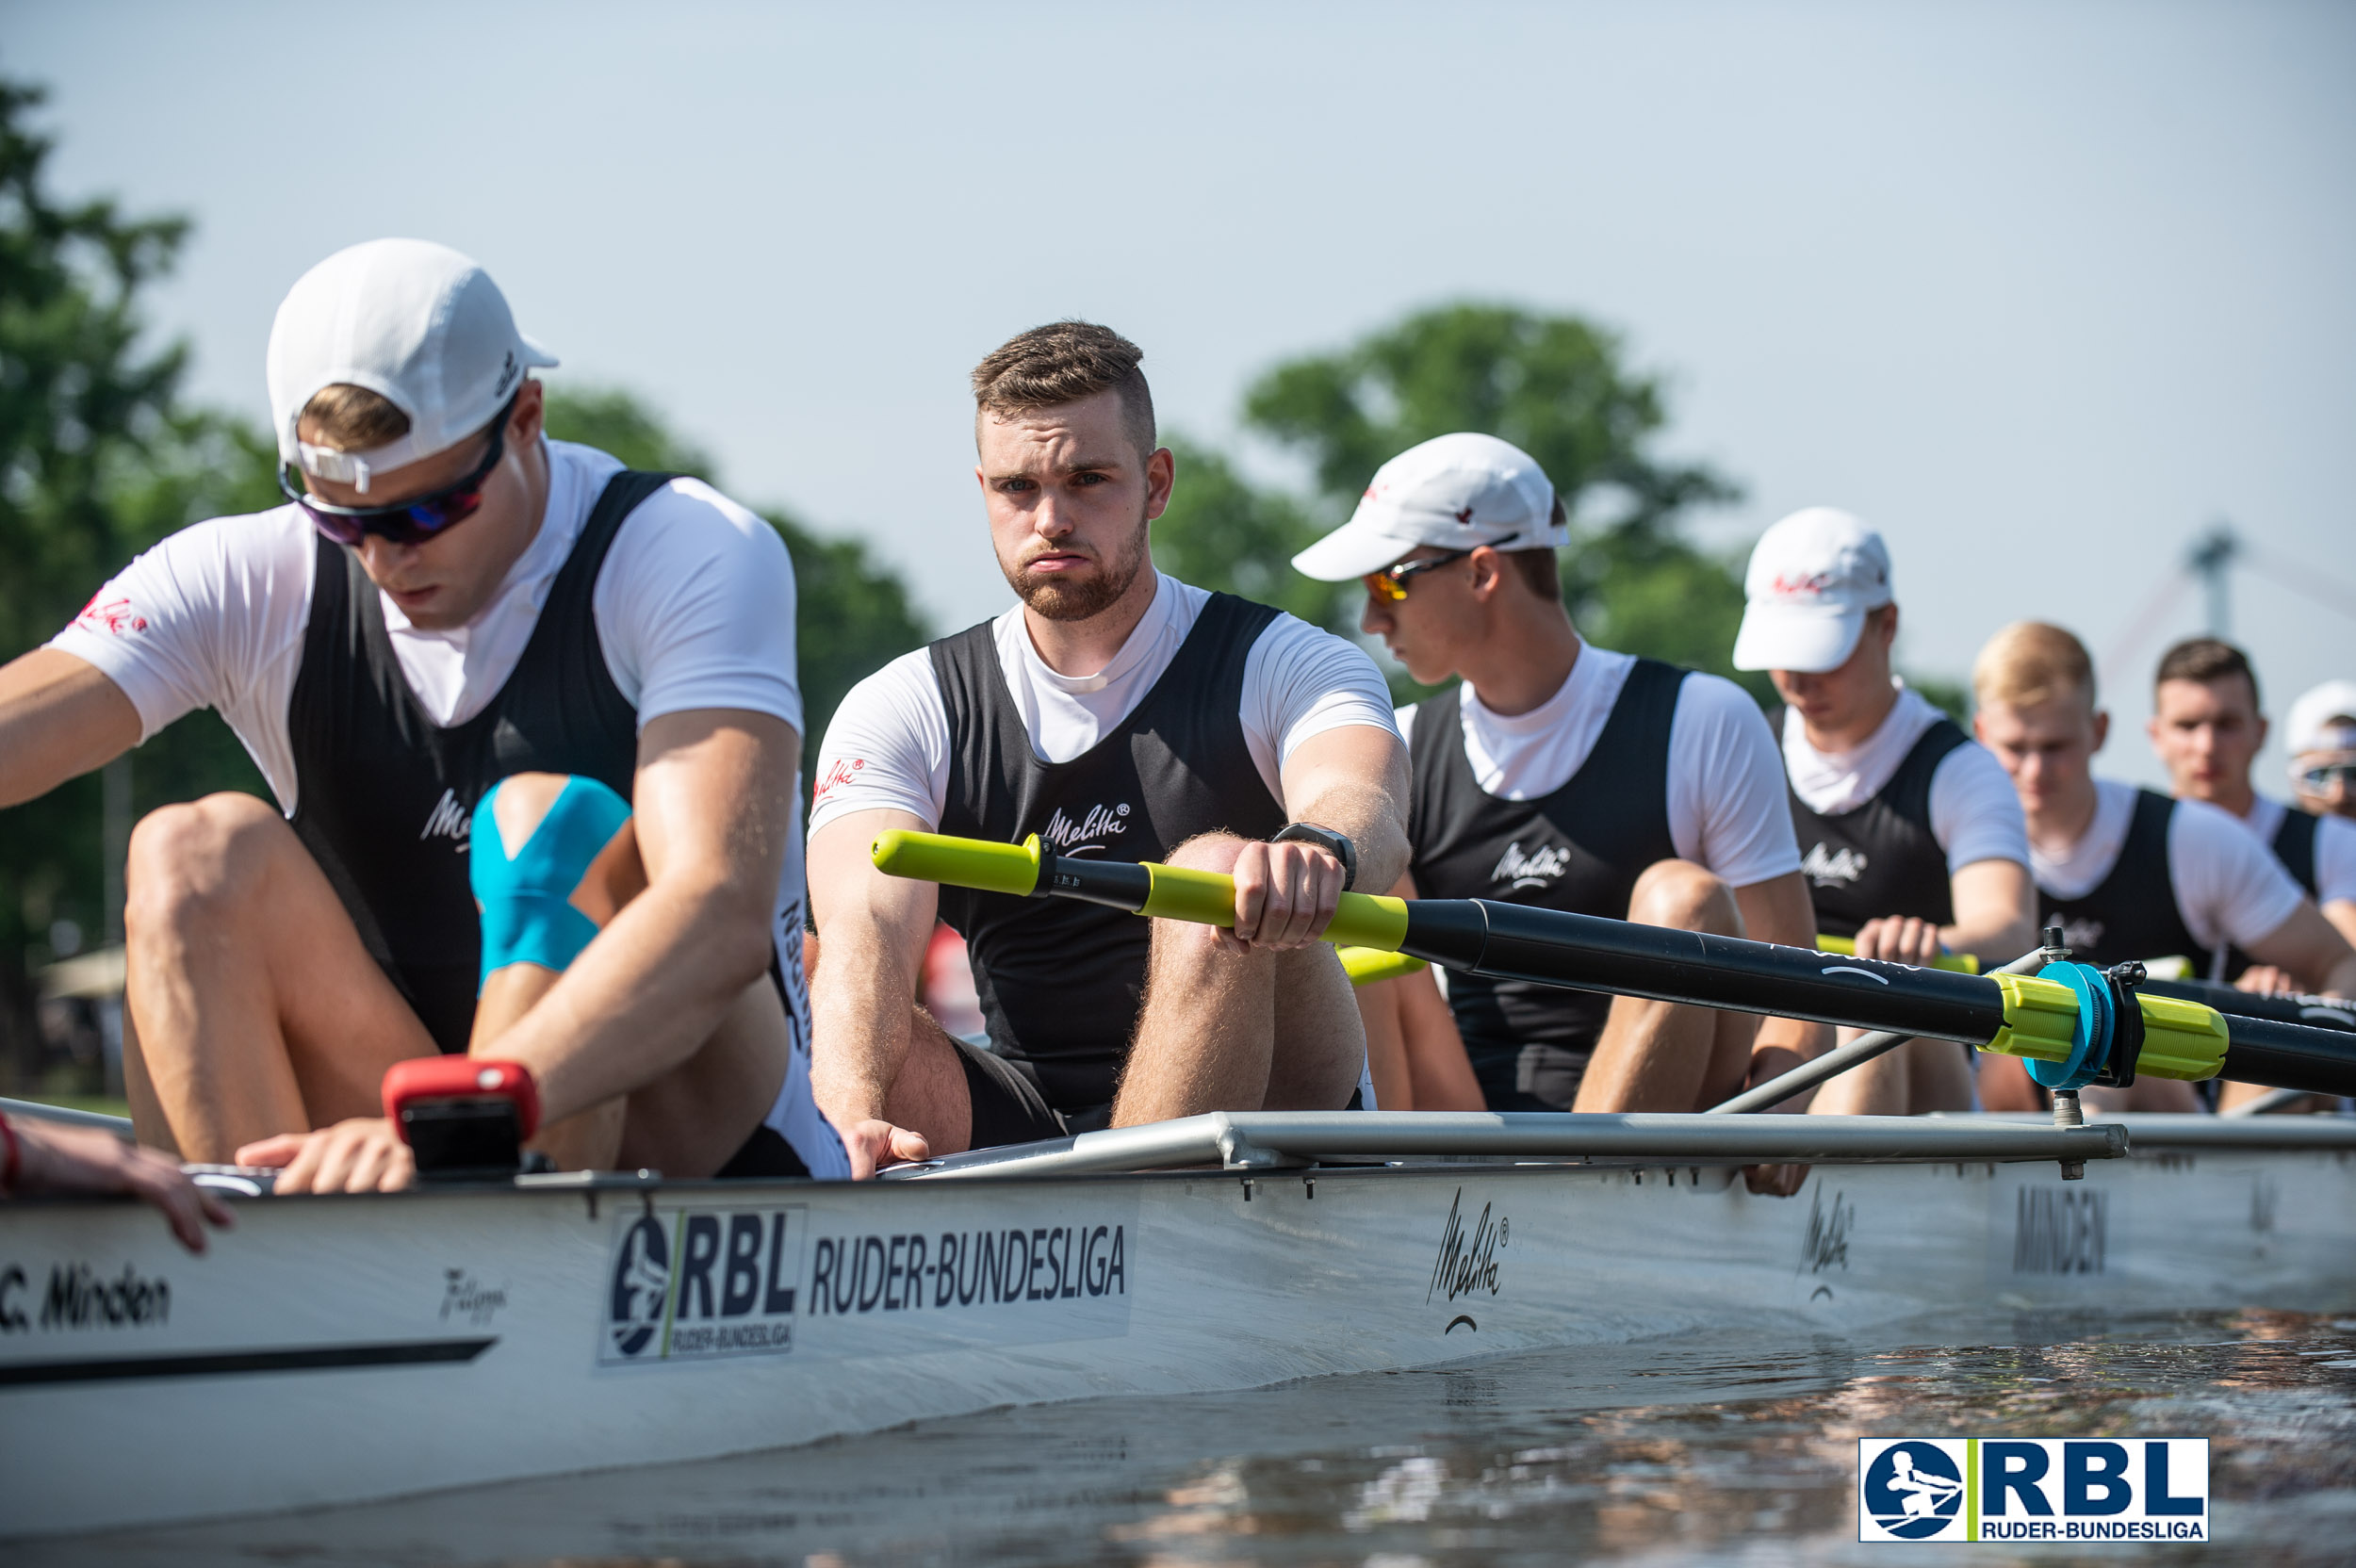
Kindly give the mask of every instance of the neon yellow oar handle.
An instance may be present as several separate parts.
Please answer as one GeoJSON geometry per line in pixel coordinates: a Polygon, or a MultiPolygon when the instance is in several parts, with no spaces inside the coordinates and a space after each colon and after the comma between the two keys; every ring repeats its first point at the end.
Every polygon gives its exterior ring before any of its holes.
{"type": "Polygon", "coordinates": [[[1364,987],[1413,973],[1429,967],[1423,960],[1402,954],[1364,947],[1345,946],[1337,949],[1337,956],[1354,987],[1364,987]]]}
{"type": "MultiPolygon", "coordinates": [[[[1973,955],[1942,954],[1936,958],[1931,967],[1940,970],[1977,975],[1981,972],[1980,960],[1973,955]]],[[[1856,945],[1852,939],[1818,934],[1816,943],[1819,951],[1845,956],[1855,956],[1856,945]]]]}
{"type": "MultiPolygon", "coordinates": [[[[1057,890],[1149,916],[1226,927],[1235,924],[1235,884],[1227,874],[1172,866],[1055,857],[1053,861],[1057,890]]],[[[1038,889],[1044,856],[1036,835],[1020,846],[896,829],[879,834],[870,847],[875,867],[889,874],[1026,897],[1038,889]]],[[[1322,938],[1330,942],[1395,951],[1406,935],[1407,905],[1402,899],[1345,892],[1322,938]]]]}

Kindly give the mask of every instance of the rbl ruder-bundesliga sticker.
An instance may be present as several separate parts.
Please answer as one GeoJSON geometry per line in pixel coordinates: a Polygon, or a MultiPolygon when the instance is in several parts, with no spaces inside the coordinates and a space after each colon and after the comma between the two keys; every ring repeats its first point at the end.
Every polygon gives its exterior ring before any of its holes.
{"type": "Polygon", "coordinates": [[[2206,1542],[2209,1538],[2209,1446],[2206,1439],[1965,1439],[1873,1438],[1858,1441],[1858,1537],[1861,1542],[2206,1542]]]}

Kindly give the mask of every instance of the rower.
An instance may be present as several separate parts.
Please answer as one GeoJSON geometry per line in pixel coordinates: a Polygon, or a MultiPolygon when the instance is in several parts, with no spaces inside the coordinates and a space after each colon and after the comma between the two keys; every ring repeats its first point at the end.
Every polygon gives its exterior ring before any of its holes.
{"type": "Polygon", "coordinates": [[[1136,346],[1101,325],[1065,320],[1018,335],[973,370],[978,481],[999,567],[1021,602],[1001,615],[895,661],[848,694],[825,736],[811,822],[818,1094],[848,1142],[857,1174],[901,1160],[1217,1110],[1344,1109],[1365,1072],[1365,1037],[1341,963],[1318,936],[1351,880],[1386,889],[1404,867],[1406,768],[1383,678],[1363,650],[1269,608],[1191,587],[1153,569],[1147,529],[1172,494],[1176,461],[1155,442],[1151,396],[1136,346]],[[1055,855],[1232,871],[1236,886],[1234,933],[1059,901],[938,889],[876,872],[869,845],[888,828],[916,828],[1012,843],[1035,833],[1055,855]],[[910,1003],[937,910],[966,940],[989,1031],[988,1048],[950,1037],[910,1003]]]}
{"type": "Polygon", "coordinates": [[[2286,721],[2285,747],[2290,754],[2290,773],[2299,807],[2310,812],[2356,820],[2356,681],[2333,679],[2322,683],[2304,694],[2293,704],[2286,721]]]}
{"type": "MultiPolygon", "coordinates": [[[[2292,976],[2303,990],[2356,994],[2356,954],[2257,839],[2219,808],[2093,777],[2090,760],[2106,739],[2109,715],[2097,708],[2093,663],[2077,637],[2057,627],[2023,621],[2004,629],[1982,650],[1973,668],[1976,733],[2010,775],[2024,808],[2044,925],[2060,925],[2075,961],[2101,966],[2176,956],[2197,957],[2230,940],[2292,976]]],[[[2022,1071],[1991,1059],[1981,1081],[1982,1101],[1989,1109],[2035,1109],[2040,1098],[2022,1071]]],[[[2122,1109],[2193,1110],[2197,1104],[2185,1086],[2139,1077],[2122,1109]]]]}
{"type": "Polygon", "coordinates": [[[139,1136],[196,1161],[285,1164],[276,1189],[398,1187],[409,1178],[409,1152],[377,1110],[385,1070],[405,1058],[474,1051],[521,1064],[537,1077],[548,1149],[581,1166],[653,1166],[674,1175],[847,1174],[843,1150],[810,1097],[799,950],[803,878],[793,803],[799,745],[792,565],[774,530],[697,481],[628,471],[608,454],[544,437],[542,387],[526,371],[556,361],[518,332],[497,285],[464,255],[420,240],[377,240],[335,253],[299,280],[276,315],[268,378],[288,504],[188,528],[132,563],[54,643],[0,669],[0,805],[25,799],[98,766],[197,706],[220,709],[262,768],[279,808],[234,792],[155,811],[134,832],[128,862],[128,1080],[139,1136]],[[477,992],[517,963],[544,975],[508,989],[497,1036],[477,1030],[477,992]],[[496,867],[475,825],[494,785],[526,773],[505,816],[496,867]],[[647,885],[625,912],[588,894],[624,858],[647,885]]]}
{"type": "MultiPolygon", "coordinates": [[[[1396,715],[1413,754],[1412,868],[1391,890],[1406,897],[1480,898],[1807,946],[1815,931],[1769,733],[1755,703],[1730,681],[1584,644],[1562,603],[1556,550],[1569,541],[1564,506],[1533,458],[1489,434],[1455,433],[1411,448],[1381,466],[1350,522],[1293,559],[1307,577],[1366,583],[1365,631],[1380,637],[1417,681],[1463,683],[1396,715]]],[[[1816,1026],[1469,974],[1450,974],[1447,1003],[1489,1110],[1701,1110],[1806,1055],[1816,1026]]],[[[1409,1057],[1420,1108],[1425,1062],[1446,1059],[1448,1041],[1411,1028],[1409,1057]]],[[[1390,983],[1415,996],[1431,996],[1429,973],[1390,983]]]]}
{"type": "MultiPolygon", "coordinates": [[[[2035,946],[2033,890],[2022,810],[2001,766],[1955,723],[1891,672],[1891,652],[1899,626],[1888,547],[1879,533],[1847,512],[1819,506],[1794,513],[1769,528],[1752,552],[1746,575],[1746,609],[1732,658],[1737,669],[1767,670],[1785,704],[1779,728],[1792,812],[1821,933],[1853,939],[1858,956],[1927,966],[1946,952],[2016,956],[2035,946]]],[[[1923,1114],[1972,1108],[1972,1061],[1947,1042],[1918,1039],[1849,1070],[1819,1091],[1810,1109],[1831,1114],[1923,1114]]]]}
{"type": "MultiPolygon", "coordinates": [[[[2176,797],[2205,801],[2231,813],[2262,841],[2344,937],[2356,943],[2356,821],[2311,811],[2259,793],[2250,784],[2250,767],[2268,734],[2254,673],[2244,651],[2217,638],[2201,637],[2178,643],[2162,657],[2155,678],[2154,710],[2147,727],[2153,748],[2169,773],[2176,797]]],[[[2288,990],[2287,975],[2252,964],[2249,955],[2233,948],[2225,955],[2218,977],[2258,990],[2288,990]]]]}

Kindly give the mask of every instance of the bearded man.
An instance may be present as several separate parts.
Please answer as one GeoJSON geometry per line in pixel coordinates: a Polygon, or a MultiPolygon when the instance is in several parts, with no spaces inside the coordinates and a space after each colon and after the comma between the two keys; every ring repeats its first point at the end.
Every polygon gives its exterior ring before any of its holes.
{"type": "Polygon", "coordinates": [[[820,956],[814,979],[815,1088],[861,1177],[896,1161],[1219,1110],[1342,1109],[1362,1090],[1366,1039],[1346,975],[1320,936],[1346,887],[1386,891],[1406,869],[1407,765],[1383,678],[1353,645],[1260,604],[1186,585],[1153,569],[1147,531],[1173,493],[1174,456],[1155,442],[1152,401],[1136,346],[1100,325],[1066,320],[1019,335],[974,369],[978,481],[998,564],[1021,602],[999,616],[897,660],[848,694],[826,734],[810,825],[810,881],[820,956]],[[1036,832],[1059,855],[1170,863],[1231,874],[1237,886],[1234,931],[1176,923],[1063,900],[1014,898],[882,876],[868,860],[871,841],[892,827],[1016,841],[1036,832]],[[954,1039],[909,1002],[938,915],[967,939],[990,1043],[954,1039]]]}

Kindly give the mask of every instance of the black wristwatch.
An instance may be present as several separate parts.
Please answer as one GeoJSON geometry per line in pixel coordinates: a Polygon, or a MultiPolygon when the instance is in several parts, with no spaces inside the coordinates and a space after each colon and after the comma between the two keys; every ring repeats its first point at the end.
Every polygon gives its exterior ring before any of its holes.
{"type": "Polygon", "coordinates": [[[1340,860],[1345,870],[1345,890],[1350,890],[1354,885],[1357,865],[1354,847],[1350,839],[1341,833],[1308,823],[1296,822],[1287,825],[1271,838],[1270,842],[1298,841],[1325,849],[1340,860]]]}

